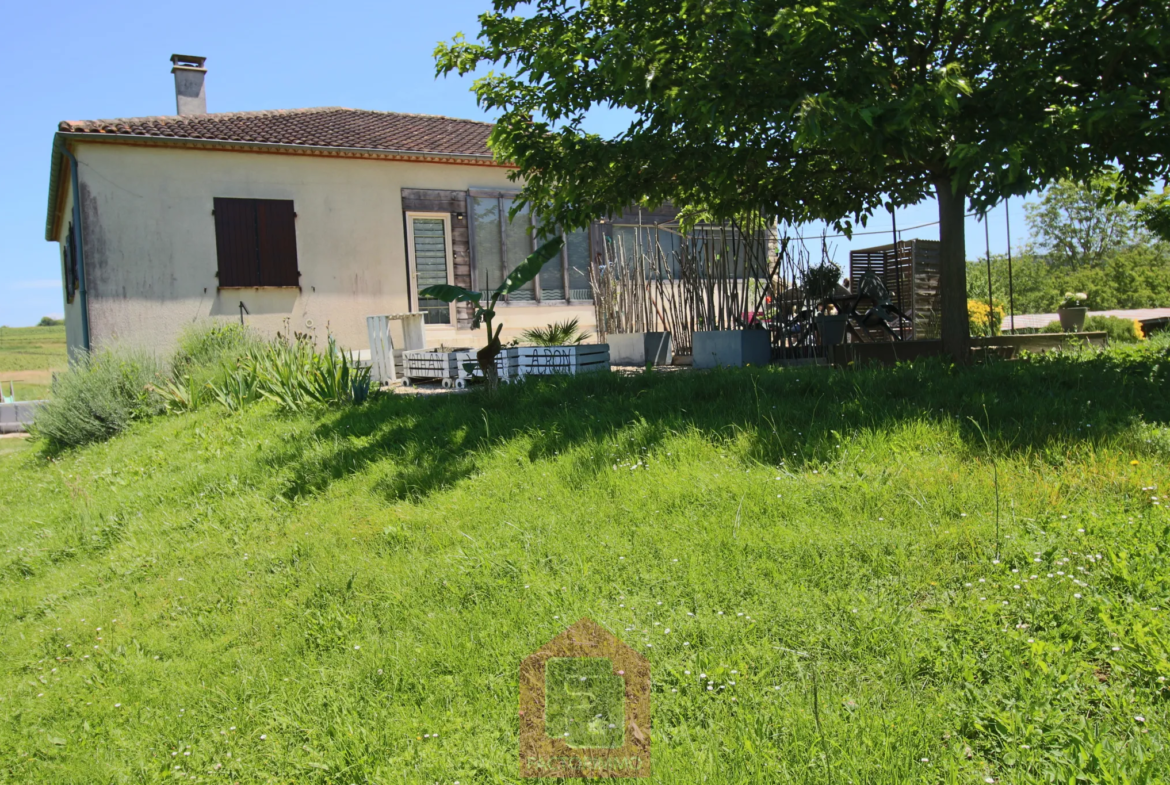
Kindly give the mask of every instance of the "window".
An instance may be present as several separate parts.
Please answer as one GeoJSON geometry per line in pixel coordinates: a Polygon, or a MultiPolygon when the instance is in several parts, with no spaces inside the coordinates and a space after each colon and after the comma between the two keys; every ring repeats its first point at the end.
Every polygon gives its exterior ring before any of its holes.
{"type": "Polygon", "coordinates": [[[583,300],[592,302],[593,296],[590,275],[590,269],[591,261],[589,231],[583,229],[565,234],[565,239],[569,292],[570,298],[575,301],[583,300]]]}
{"type": "Polygon", "coordinates": [[[214,205],[219,287],[297,287],[299,281],[293,200],[214,198],[214,205]]]}
{"type": "Polygon", "coordinates": [[[77,253],[77,239],[74,225],[70,223],[67,230],[67,237],[62,249],[63,263],[63,278],[65,290],[66,303],[72,303],[79,284],[77,253]]]}
{"type": "MultiPolygon", "coordinates": [[[[498,287],[502,280],[534,250],[534,239],[528,230],[532,222],[526,208],[509,222],[508,215],[514,203],[513,198],[502,194],[473,195],[471,197],[472,249],[475,272],[475,286],[481,291],[490,291],[498,287]]],[[[565,235],[565,249],[560,258],[552,260],[543,267],[537,279],[508,296],[508,302],[562,302],[568,299],[592,301],[592,291],[589,276],[590,251],[588,230],[580,230],[565,235]]]]}

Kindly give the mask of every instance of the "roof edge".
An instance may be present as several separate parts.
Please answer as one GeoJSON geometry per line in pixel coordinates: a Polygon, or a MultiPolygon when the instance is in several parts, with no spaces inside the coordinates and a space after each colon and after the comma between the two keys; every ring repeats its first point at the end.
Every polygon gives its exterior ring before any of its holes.
{"type": "Polygon", "coordinates": [[[56,240],[55,233],[60,192],[60,185],[62,166],[62,162],[65,156],[65,141],[62,134],[58,132],[54,136],[51,154],[50,176],[45,233],[45,240],[51,242],[56,240]]]}

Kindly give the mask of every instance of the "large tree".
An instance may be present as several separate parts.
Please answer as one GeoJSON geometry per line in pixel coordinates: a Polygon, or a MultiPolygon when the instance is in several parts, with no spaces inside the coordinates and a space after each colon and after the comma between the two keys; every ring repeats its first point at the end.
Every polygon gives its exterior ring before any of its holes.
{"type": "Polygon", "coordinates": [[[501,114],[491,139],[495,153],[516,163],[524,198],[548,225],[577,226],[636,201],[690,205],[722,220],[760,211],[786,221],[830,220],[846,228],[889,206],[915,203],[933,193],[938,197],[942,254],[943,347],[959,359],[967,355],[964,212],[985,210],[1005,197],[1036,190],[1059,178],[1085,180],[1112,162],[1120,169],[1120,198],[1135,199],[1167,172],[1167,92],[1170,88],[1170,10],[1164,0],[688,0],[535,0],[518,15],[516,0],[495,0],[474,42],[460,36],[436,49],[438,72],[466,74],[487,65],[503,66],[474,82],[479,103],[501,114]],[[616,106],[633,112],[628,129],[606,140],[583,131],[591,108],[616,106]]]}

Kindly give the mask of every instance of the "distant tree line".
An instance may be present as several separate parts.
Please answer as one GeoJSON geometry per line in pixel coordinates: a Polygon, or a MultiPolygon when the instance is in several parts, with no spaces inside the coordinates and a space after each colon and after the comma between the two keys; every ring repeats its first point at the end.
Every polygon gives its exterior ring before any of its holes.
{"type": "MultiPolygon", "coordinates": [[[[1170,190],[1151,194],[1137,204],[1117,203],[1113,198],[1117,175],[1107,173],[1085,184],[1062,181],[1050,187],[1038,203],[1025,206],[1030,241],[1013,251],[1011,263],[1015,313],[1053,313],[1067,292],[1088,293],[1087,306],[1094,310],[1158,307],[1170,307],[1170,190]]],[[[986,302],[988,295],[986,258],[968,260],[967,288],[970,299],[986,302]]],[[[992,256],[991,273],[993,300],[1006,308],[1009,298],[1007,254],[992,256]]]]}

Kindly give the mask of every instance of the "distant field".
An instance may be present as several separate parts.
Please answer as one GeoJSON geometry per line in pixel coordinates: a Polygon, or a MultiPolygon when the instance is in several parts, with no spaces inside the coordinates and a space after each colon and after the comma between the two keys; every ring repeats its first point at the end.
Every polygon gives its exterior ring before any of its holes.
{"type": "Polygon", "coordinates": [[[64,326],[48,327],[0,327],[0,382],[5,396],[9,395],[11,381],[17,400],[34,400],[43,398],[48,394],[53,372],[67,367],[66,336],[64,326]]]}

